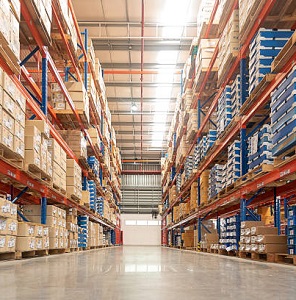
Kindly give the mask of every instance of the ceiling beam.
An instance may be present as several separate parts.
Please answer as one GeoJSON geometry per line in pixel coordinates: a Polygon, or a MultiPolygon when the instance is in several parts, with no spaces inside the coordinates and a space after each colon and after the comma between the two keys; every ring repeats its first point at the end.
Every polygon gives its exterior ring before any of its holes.
{"type": "MultiPolygon", "coordinates": [[[[115,82],[105,82],[105,86],[108,87],[140,87],[142,83],[138,82],[119,82],[113,81],[115,82]]],[[[144,82],[143,85],[143,87],[169,87],[173,85],[174,86],[180,86],[180,82],[163,83],[149,82],[144,82]]]]}
{"type": "MultiPolygon", "coordinates": [[[[101,62],[102,68],[105,69],[132,69],[134,70],[139,69],[140,71],[141,67],[141,64],[139,63],[115,63],[117,62],[111,63],[107,63],[101,62]]],[[[170,67],[173,65],[171,64],[166,64],[168,65],[157,63],[144,63],[143,69],[159,69],[163,68],[170,67]]],[[[174,65],[176,68],[177,69],[183,69],[184,65],[184,63],[176,63],[178,64],[174,65]]]]}
{"type": "MultiPolygon", "coordinates": [[[[129,116],[136,115],[142,115],[140,114],[147,116],[153,116],[160,112],[152,111],[146,111],[148,112],[143,111],[142,113],[139,111],[133,112],[124,110],[114,110],[110,109],[111,113],[111,115],[131,115],[129,116]]],[[[172,111],[170,112],[166,112],[167,115],[174,115],[174,112],[172,111]]]]}
{"type": "MultiPolygon", "coordinates": [[[[119,21],[95,21],[81,20],[78,22],[80,26],[87,27],[101,27],[99,26],[106,27],[129,27],[140,28],[141,26],[141,22],[137,22],[119,21]]],[[[162,23],[152,22],[145,22],[144,26],[148,28],[154,27],[157,29],[164,27],[169,28],[173,28],[176,26],[170,26],[162,23]]],[[[185,24],[184,23],[184,27],[196,27],[198,23],[194,22],[189,22],[185,24]]]]}
{"type": "MultiPolygon", "coordinates": [[[[126,98],[120,97],[108,97],[108,99],[107,99],[109,103],[127,102],[140,102],[141,100],[141,98],[136,98],[124,97],[126,98]]],[[[166,102],[169,100],[172,102],[174,102],[178,99],[174,97],[170,98],[156,98],[158,97],[153,98],[149,97],[151,98],[143,98],[143,102],[153,102],[157,100],[157,102],[166,102]]]]}
{"type": "MultiPolygon", "coordinates": [[[[141,134],[141,131],[135,130],[127,130],[115,129],[116,135],[133,135],[133,134],[137,135],[141,134]]],[[[156,131],[155,131],[152,130],[147,132],[143,131],[143,136],[148,135],[149,135],[149,136],[155,132],[163,132],[162,130],[156,131]]],[[[112,122],[112,125],[114,125],[113,123],[115,122],[112,122]]]]}
{"type": "MultiPolygon", "coordinates": [[[[113,43],[108,42],[104,43],[98,43],[94,42],[94,49],[100,51],[110,51],[108,50],[115,51],[140,51],[141,47],[140,45],[125,44],[121,45],[113,43]]],[[[145,45],[143,50],[147,52],[150,51],[156,52],[161,51],[189,51],[190,47],[190,45],[185,45],[175,44],[177,45],[169,44],[165,44],[161,45],[145,45]]]]}
{"type": "MultiPolygon", "coordinates": [[[[136,124],[141,125],[141,121],[127,122],[122,122],[114,121],[116,122],[112,122],[112,126],[129,126],[138,125],[136,124]]],[[[158,125],[163,128],[164,126],[168,126],[172,123],[171,122],[161,123],[161,119],[159,122],[142,122],[143,126],[151,126],[158,125]]]]}

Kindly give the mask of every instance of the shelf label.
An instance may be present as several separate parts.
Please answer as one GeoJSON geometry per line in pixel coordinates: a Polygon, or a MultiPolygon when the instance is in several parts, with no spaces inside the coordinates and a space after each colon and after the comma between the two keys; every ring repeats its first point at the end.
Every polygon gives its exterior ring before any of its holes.
{"type": "Polygon", "coordinates": [[[266,184],[263,182],[259,183],[258,182],[257,187],[258,189],[264,186],[266,184]]]}
{"type": "Polygon", "coordinates": [[[11,170],[7,170],[8,177],[9,176],[15,178],[16,178],[16,173],[12,172],[11,170]]]}
{"type": "Polygon", "coordinates": [[[285,170],[281,172],[280,173],[280,177],[286,176],[286,175],[290,174],[290,169],[286,169],[288,170],[285,170]]]}
{"type": "Polygon", "coordinates": [[[26,186],[33,188],[34,187],[34,183],[32,183],[32,182],[28,180],[26,184],[28,185],[26,186]]]}

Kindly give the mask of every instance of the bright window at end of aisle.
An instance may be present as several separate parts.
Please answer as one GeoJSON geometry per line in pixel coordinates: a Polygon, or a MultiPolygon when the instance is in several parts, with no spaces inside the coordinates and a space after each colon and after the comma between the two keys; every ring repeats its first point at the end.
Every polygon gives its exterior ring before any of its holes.
{"type": "Polygon", "coordinates": [[[136,225],[137,221],[136,223],[136,220],[126,220],[125,223],[125,225],[136,225]]]}
{"type": "Polygon", "coordinates": [[[137,220],[137,225],[143,226],[147,225],[148,221],[146,220],[137,220]]]}
{"type": "Polygon", "coordinates": [[[148,222],[148,225],[155,226],[161,225],[159,223],[159,221],[155,220],[150,221],[152,220],[149,220],[148,222]]]}

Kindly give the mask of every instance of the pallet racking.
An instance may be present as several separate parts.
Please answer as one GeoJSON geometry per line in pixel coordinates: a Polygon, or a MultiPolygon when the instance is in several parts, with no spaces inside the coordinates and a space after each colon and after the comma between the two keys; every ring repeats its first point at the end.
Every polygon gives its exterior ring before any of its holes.
{"type": "Polygon", "coordinates": [[[87,30],[81,33],[75,15],[71,1],[67,1],[70,17],[73,24],[72,30],[77,36],[78,52],[66,25],[65,20],[61,12],[59,1],[53,0],[51,4],[52,16],[52,27],[56,30],[50,34],[47,33],[41,21],[41,16],[35,5],[34,1],[28,0],[20,0],[21,17],[20,21],[21,37],[21,42],[27,52],[24,59],[20,62],[5,57],[1,51],[0,66],[9,76],[26,100],[27,115],[30,114],[30,119],[44,120],[49,126],[51,137],[55,139],[66,153],[68,157],[73,159],[82,167],[83,180],[92,179],[97,183],[97,192],[99,196],[105,197],[104,187],[110,187],[115,201],[109,200],[109,204],[115,211],[116,219],[106,219],[88,207],[80,204],[68,196],[61,193],[48,184],[31,176],[14,163],[13,159],[0,157],[1,191],[11,195],[13,201],[22,204],[40,204],[42,208],[41,223],[46,225],[46,209],[47,203],[76,208],[80,214],[88,216],[92,221],[97,222],[116,233],[116,243],[120,245],[120,222],[118,205],[121,201],[120,180],[121,165],[120,158],[115,152],[115,146],[110,117],[107,112],[108,106],[105,94],[95,76],[95,67],[89,57],[88,47],[89,43],[87,30]],[[71,110],[67,112],[67,118],[71,120],[72,128],[81,131],[89,146],[89,153],[98,159],[100,166],[100,173],[97,177],[92,173],[86,160],[76,156],[58,132],[61,129],[69,129],[60,111],[55,110],[48,102],[48,88],[50,77],[52,82],[57,82],[71,110]],[[90,122],[86,122],[78,111],[65,86],[64,81],[68,81],[71,76],[78,82],[82,82],[87,90],[89,76],[94,80],[96,90],[99,95],[101,110],[96,109],[94,99],[90,96],[90,122]],[[96,129],[101,141],[101,145],[94,144],[88,131],[90,126],[96,129]],[[113,170],[111,179],[111,171],[104,161],[104,157],[108,157],[113,170]],[[105,126],[107,127],[108,137],[104,135],[105,126]],[[40,85],[35,79],[39,80],[39,75],[41,79],[40,85]],[[63,80],[61,74],[65,75],[65,80],[63,80]],[[31,66],[26,68],[27,63],[31,66]]]}
{"type": "MultiPolygon", "coordinates": [[[[195,75],[193,63],[189,73],[193,74],[184,84],[186,94],[186,88],[193,89],[193,97],[191,105],[191,112],[197,113],[198,126],[193,139],[188,146],[186,153],[180,160],[176,162],[176,155],[182,137],[186,135],[186,116],[184,123],[180,125],[177,120],[182,112],[177,110],[175,116],[175,123],[169,137],[170,157],[166,160],[162,171],[163,201],[164,207],[162,223],[162,245],[170,245],[174,240],[175,232],[183,232],[184,226],[195,225],[198,229],[198,243],[201,239],[201,226],[205,227],[203,221],[211,218],[216,219],[219,232],[219,218],[235,215],[240,212],[241,221],[246,220],[247,214],[252,214],[254,208],[273,204],[274,208],[274,224],[280,231],[281,223],[280,216],[282,202],[287,210],[287,203],[295,203],[295,175],[296,167],[295,154],[264,172],[256,174],[247,171],[247,137],[252,135],[266,120],[266,113],[265,106],[270,102],[270,94],[285,78],[293,68],[295,58],[294,45],[295,33],[290,39],[274,61],[271,73],[265,75],[263,79],[249,95],[246,95],[248,50],[250,42],[261,27],[272,28],[276,27],[294,29],[296,20],[289,18],[291,11],[295,11],[295,5],[290,1],[283,6],[280,1],[263,1],[251,11],[243,31],[240,36],[240,42],[238,54],[224,66],[224,75],[218,80],[212,69],[220,52],[217,44],[208,66],[197,88],[194,84],[195,75]],[[239,73],[241,77],[240,96],[241,109],[239,117],[233,119],[224,132],[214,144],[199,164],[198,167],[184,183],[172,203],[168,203],[169,190],[175,185],[184,169],[186,158],[193,153],[194,148],[208,128],[219,100],[225,88],[234,78],[239,73]],[[225,162],[225,149],[238,137],[240,137],[241,163],[240,178],[237,183],[229,186],[215,197],[211,198],[207,204],[202,204],[200,197],[200,178],[203,172],[211,167],[216,163],[225,162]],[[197,208],[190,211],[180,219],[173,220],[173,210],[176,205],[190,201],[190,189],[193,184],[197,184],[197,208]],[[202,109],[206,110],[201,123],[202,109]],[[169,214],[171,222],[167,224],[169,214]],[[212,95],[206,92],[212,91],[212,95]],[[179,134],[176,133],[179,128],[179,134]]],[[[218,31],[213,23],[219,7],[219,1],[215,1],[211,15],[207,24],[203,24],[202,33],[202,38],[219,38],[232,14],[242,1],[226,1],[219,25],[218,31]]],[[[199,43],[200,37],[194,41],[190,54],[193,62],[199,43]]]]}

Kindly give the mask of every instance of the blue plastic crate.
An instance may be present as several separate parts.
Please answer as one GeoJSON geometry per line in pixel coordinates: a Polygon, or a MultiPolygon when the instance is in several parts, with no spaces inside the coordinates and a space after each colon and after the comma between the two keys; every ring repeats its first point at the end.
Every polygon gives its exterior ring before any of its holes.
{"type": "Polygon", "coordinates": [[[289,136],[284,139],[280,142],[277,143],[273,146],[272,153],[275,157],[276,156],[280,155],[287,150],[290,149],[296,145],[296,133],[294,132],[289,136]]]}
{"type": "Polygon", "coordinates": [[[288,112],[289,113],[283,115],[277,122],[272,125],[272,132],[275,133],[279,132],[286,124],[290,123],[294,120],[296,119],[296,107],[292,109],[288,112]]]}
{"type": "Polygon", "coordinates": [[[291,255],[296,255],[296,246],[288,246],[288,254],[291,255]]]}
{"type": "Polygon", "coordinates": [[[296,205],[292,206],[291,205],[288,209],[288,217],[292,217],[296,216],[296,205]]]}
{"type": "Polygon", "coordinates": [[[296,105],[296,97],[293,96],[293,97],[287,99],[285,103],[284,101],[277,111],[272,113],[271,116],[271,120],[272,124],[277,124],[275,123],[279,121],[278,120],[290,111],[294,109],[296,105]]]}
{"type": "Polygon", "coordinates": [[[294,226],[288,226],[287,229],[287,235],[290,236],[296,236],[296,225],[292,225],[294,226]]]}
{"type": "Polygon", "coordinates": [[[296,72],[296,67],[294,67],[294,68],[287,76],[271,94],[271,97],[272,101],[277,98],[291,85],[293,85],[294,80],[295,82],[296,72]]]}
{"type": "Polygon", "coordinates": [[[296,237],[292,237],[288,236],[288,246],[295,246],[296,244],[296,237]]]}
{"type": "Polygon", "coordinates": [[[270,29],[260,28],[257,33],[255,37],[253,38],[252,42],[258,38],[262,39],[266,38],[269,39],[274,38],[272,39],[283,38],[290,38],[294,32],[293,30],[279,29],[273,30],[275,29],[270,29]]]}
{"type": "Polygon", "coordinates": [[[293,226],[295,226],[296,224],[296,216],[291,216],[293,217],[288,217],[287,224],[288,227],[293,226]]]}
{"type": "Polygon", "coordinates": [[[275,92],[271,97],[271,113],[278,110],[278,107],[282,105],[283,103],[287,102],[287,98],[288,100],[294,93],[295,95],[296,87],[296,82],[296,78],[295,78],[292,83],[289,84],[280,94],[276,96],[275,92]]]}

